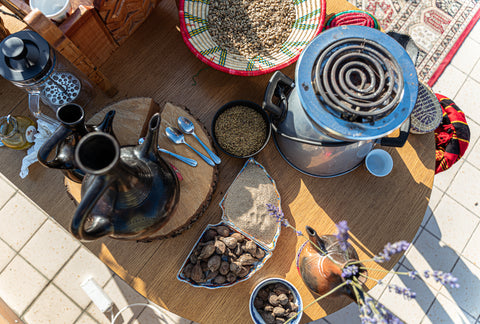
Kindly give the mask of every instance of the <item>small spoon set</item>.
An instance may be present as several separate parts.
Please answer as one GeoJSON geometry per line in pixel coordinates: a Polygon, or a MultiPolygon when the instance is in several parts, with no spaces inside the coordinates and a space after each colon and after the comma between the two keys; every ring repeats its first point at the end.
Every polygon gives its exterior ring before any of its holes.
{"type": "MultiPolygon", "coordinates": [[[[195,134],[194,129],[194,125],[192,121],[185,117],[182,116],[177,119],[179,129],[172,127],[166,127],[166,133],[167,137],[175,144],[185,144],[205,161],[208,165],[214,166],[221,163],[221,159],[214,153],[209,149],[207,145],[202,142],[199,137],[195,134]],[[210,157],[207,156],[198,151],[185,141],[185,137],[184,134],[189,134],[193,136],[202,146],[210,157]]],[[[192,166],[196,166],[196,162],[194,159],[195,165],[191,162],[191,158],[189,162],[184,161],[187,158],[181,159],[177,156],[175,156],[182,161],[192,166]]]]}

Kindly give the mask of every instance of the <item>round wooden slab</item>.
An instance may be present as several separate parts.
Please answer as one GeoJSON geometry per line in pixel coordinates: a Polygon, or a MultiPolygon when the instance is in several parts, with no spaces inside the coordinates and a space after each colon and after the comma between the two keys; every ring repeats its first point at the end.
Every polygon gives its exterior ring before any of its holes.
{"type": "MultiPolygon", "coordinates": [[[[210,166],[184,144],[175,145],[165,136],[165,129],[169,126],[178,128],[177,120],[180,115],[188,118],[194,123],[197,136],[211,149],[215,151],[210,137],[204,126],[184,107],[177,106],[167,102],[161,112],[161,126],[159,136],[159,146],[175,153],[197,160],[198,166],[192,167],[164,153],[160,153],[161,157],[174,166],[180,173],[183,180],[180,181],[180,199],[176,209],[170,220],[158,231],[146,240],[162,239],[178,235],[187,229],[201,216],[208,206],[216,186],[218,173],[217,167],[210,166]]],[[[158,111],[158,106],[149,98],[131,98],[107,106],[89,120],[88,124],[98,124],[106,113],[112,109],[116,110],[113,126],[115,134],[121,145],[129,145],[136,144],[139,138],[145,135],[146,126],[151,116],[158,111]]],[[[69,193],[78,203],[81,198],[81,185],[64,178],[69,193]]],[[[201,146],[192,136],[186,135],[185,140],[199,151],[207,155],[201,146]]]]}

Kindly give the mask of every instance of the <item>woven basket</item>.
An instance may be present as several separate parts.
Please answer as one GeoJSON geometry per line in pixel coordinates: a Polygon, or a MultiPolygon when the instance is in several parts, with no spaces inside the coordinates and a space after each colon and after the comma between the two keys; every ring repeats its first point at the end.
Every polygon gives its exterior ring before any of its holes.
{"type": "Polygon", "coordinates": [[[411,115],[411,124],[410,133],[415,134],[425,134],[434,131],[438,127],[442,120],[442,109],[439,101],[432,90],[425,84],[421,81],[419,81],[417,100],[411,115]]]}
{"type": "Polygon", "coordinates": [[[208,15],[209,1],[203,0],[181,0],[179,13],[180,17],[180,27],[183,38],[189,49],[202,61],[215,69],[235,75],[250,76],[265,74],[285,67],[296,61],[300,53],[315,36],[322,30],[325,19],[326,7],[325,0],[294,0],[296,18],[292,32],[287,39],[278,50],[267,57],[258,55],[250,60],[241,55],[229,53],[214,42],[208,31],[208,15]]]}

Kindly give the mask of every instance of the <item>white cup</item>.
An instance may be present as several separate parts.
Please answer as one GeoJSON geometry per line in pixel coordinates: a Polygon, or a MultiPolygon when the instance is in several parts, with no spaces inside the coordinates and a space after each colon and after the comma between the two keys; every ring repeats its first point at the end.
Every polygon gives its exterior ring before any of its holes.
{"type": "Polygon", "coordinates": [[[391,171],[393,167],[393,159],[387,151],[380,149],[374,149],[366,155],[365,163],[367,170],[372,174],[378,177],[382,177],[388,175],[391,171]]]}
{"type": "Polygon", "coordinates": [[[60,23],[67,17],[67,13],[71,10],[71,5],[70,0],[30,0],[30,7],[40,10],[46,17],[53,20],[58,23],[60,23]]]}

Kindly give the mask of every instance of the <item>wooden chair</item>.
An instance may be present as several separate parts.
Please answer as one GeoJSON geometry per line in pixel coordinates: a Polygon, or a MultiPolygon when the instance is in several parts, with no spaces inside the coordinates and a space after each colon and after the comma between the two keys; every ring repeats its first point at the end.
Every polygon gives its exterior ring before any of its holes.
{"type": "Polygon", "coordinates": [[[115,88],[99,68],[113,53],[146,19],[153,9],[158,4],[159,0],[150,0],[146,1],[136,0],[71,0],[72,8],[71,13],[61,24],[57,24],[46,17],[37,9],[31,9],[29,5],[22,0],[0,0],[0,3],[22,19],[27,24],[29,28],[37,32],[48,41],[50,45],[54,48],[86,75],[94,83],[108,95],[112,96],[117,92],[115,88]]]}

